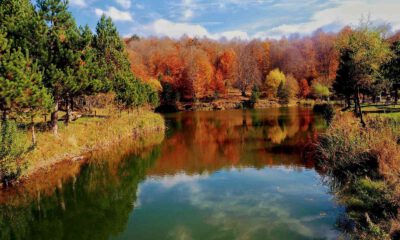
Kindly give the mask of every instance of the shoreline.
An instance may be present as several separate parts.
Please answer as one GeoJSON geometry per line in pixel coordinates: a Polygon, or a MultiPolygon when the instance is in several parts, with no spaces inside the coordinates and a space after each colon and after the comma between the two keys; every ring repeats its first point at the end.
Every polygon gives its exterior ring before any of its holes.
{"type": "MultiPolygon", "coordinates": [[[[136,113],[122,113],[122,115],[105,119],[80,119],[72,123],[67,127],[61,128],[59,133],[56,137],[52,133],[46,132],[37,133],[38,143],[35,149],[25,154],[19,161],[22,168],[21,176],[17,179],[11,182],[11,188],[22,184],[41,172],[46,173],[50,169],[54,170],[57,165],[71,164],[78,163],[82,165],[88,161],[94,153],[108,150],[114,146],[119,146],[128,140],[131,147],[139,147],[143,148],[151,146],[161,142],[164,136],[165,126],[163,117],[159,114],[144,110],[140,110],[136,113]]],[[[7,188],[0,185],[0,190],[7,188]]],[[[29,139],[31,134],[26,134],[29,139]]]]}
{"type": "Polygon", "coordinates": [[[165,104],[156,109],[156,112],[163,113],[179,112],[190,111],[216,111],[223,110],[246,109],[263,109],[279,107],[307,106],[312,106],[321,102],[313,100],[302,101],[298,100],[296,101],[292,101],[286,104],[282,104],[277,101],[278,100],[261,99],[256,102],[253,107],[248,107],[248,100],[241,100],[241,101],[225,99],[218,99],[213,101],[201,102],[178,102],[175,104],[165,104]]]}

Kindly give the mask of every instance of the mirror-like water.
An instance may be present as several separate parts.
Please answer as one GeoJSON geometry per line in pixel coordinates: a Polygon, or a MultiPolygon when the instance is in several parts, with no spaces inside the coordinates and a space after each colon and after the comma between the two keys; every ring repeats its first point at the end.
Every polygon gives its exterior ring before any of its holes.
{"type": "Polygon", "coordinates": [[[338,233],[335,229],[336,218],[343,210],[334,203],[328,188],[321,183],[321,174],[315,169],[313,160],[302,156],[303,149],[325,128],[324,121],[308,109],[296,108],[244,111],[240,110],[212,112],[185,112],[165,115],[168,128],[165,139],[162,144],[151,149],[130,154],[108,154],[99,157],[84,166],[76,173],[58,180],[56,185],[46,190],[20,191],[0,204],[0,239],[214,239],[336,239],[338,233]]]}

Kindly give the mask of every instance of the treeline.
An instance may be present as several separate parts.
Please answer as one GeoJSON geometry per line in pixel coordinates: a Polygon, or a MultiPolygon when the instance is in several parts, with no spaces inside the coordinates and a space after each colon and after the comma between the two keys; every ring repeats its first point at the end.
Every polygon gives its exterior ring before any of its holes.
{"type": "MultiPolygon", "coordinates": [[[[360,95],[369,96],[374,100],[382,93],[397,95],[397,82],[396,78],[399,74],[391,68],[399,67],[399,34],[389,37],[385,28],[376,28],[367,23],[363,23],[354,28],[346,27],[338,33],[328,33],[318,30],[310,36],[285,38],[279,40],[223,41],[183,37],[179,41],[167,38],[141,38],[135,35],[129,39],[125,39],[133,72],[142,78],[154,83],[158,79],[165,90],[173,92],[162,96],[185,101],[191,101],[206,98],[222,96],[228,94],[231,89],[238,89],[245,95],[252,91],[260,91],[260,95],[269,98],[277,98],[285,100],[299,98],[329,99],[330,96],[353,100],[357,88],[347,76],[357,74],[351,69],[346,69],[350,57],[354,60],[352,67],[359,67],[373,75],[373,82],[369,81],[360,88],[360,95]],[[359,63],[361,55],[366,56],[372,56],[369,63],[359,63]],[[353,56],[347,56],[351,50],[353,56]],[[382,58],[376,55],[381,52],[382,58]],[[351,94],[346,93],[350,89],[351,94]]],[[[364,75],[356,78],[365,78],[364,75]]]]}
{"type": "Polygon", "coordinates": [[[226,41],[215,41],[208,39],[202,39],[182,37],[179,41],[167,38],[141,38],[134,36],[126,40],[130,60],[132,64],[132,71],[137,75],[145,79],[159,79],[163,85],[169,84],[179,95],[181,100],[190,100],[213,96],[220,96],[225,94],[232,88],[239,89],[244,95],[256,85],[262,91],[266,92],[270,97],[276,97],[280,83],[288,83],[292,97],[306,98],[312,94],[312,85],[318,85],[330,87],[336,76],[336,71],[339,64],[339,53],[336,47],[337,34],[326,33],[318,31],[309,37],[275,40],[262,40],[242,41],[238,40],[226,41]]]}
{"type": "MultiPolygon", "coordinates": [[[[93,95],[100,93],[114,92],[116,102],[122,108],[138,107],[147,104],[158,105],[158,92],[148,84],[141,81],[132,74],[130,64],[124,43],[111,19],[104,16],[98,21],[94,34],[88,26],[77,26],[74,18],[68,10],[68,1],[58,0],[37,0],[35,6],[28,0],[2,0],[0,4],[0,110],[2,114],[2,127],[6,126],[10,117],[30,122],[33,144],[36,140],[34,132],[35,117],[42,114],[51,113],[50,125],[53,132],[57,134],[59,115],[60,110],[66,111],[65,124],[69,123],[74,104],[74,99],[84,96],[93,95]]],[[[3,147],[8,144],[2,143],[3,147]]]]}

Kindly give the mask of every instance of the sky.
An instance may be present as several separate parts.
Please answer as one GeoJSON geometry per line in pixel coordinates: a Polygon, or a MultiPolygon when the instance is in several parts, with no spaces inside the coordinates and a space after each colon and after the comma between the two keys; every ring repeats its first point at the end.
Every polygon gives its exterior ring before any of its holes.
{"type": "Polygon", "coordinates": [[[289,37],[293,34],[307,35],[319,29],[335,32],[346,25],[357,25],[362,18],[369,19],[376,24],[390,24],[392,31],[400,30],[400,0],[274,0],[106,0],[70,0],[70,9],[80,26],[87,24],[94,29],[99,18],[103,14],[111,17],[115,23],[121,35],[125,37],[135,34],[146,37],[151,36],[179,38],[185,34],[191,37],[206,37],[214,39],[227,38],[225,39],[240,38],[244,40],[259,38],[279,38],[283,36],[289,37]]]}

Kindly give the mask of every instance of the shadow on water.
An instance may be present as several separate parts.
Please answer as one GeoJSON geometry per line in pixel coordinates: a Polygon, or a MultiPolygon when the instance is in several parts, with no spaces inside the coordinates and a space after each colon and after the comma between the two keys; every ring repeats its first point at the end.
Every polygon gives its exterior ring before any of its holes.
{"type": "Polygon", "coordinates": [[[265,110],[238,110],[214,112],[184,112],[164,115],[168,126],[164,143],[150,149],[130,150],[129,144],[94,155],[88,163],[80,167],[66,166],[69,174],[62,174],[47,183],[44,177],[43,183],[28,183],[19,189],[0,193],[0,239],[208,239],[212,238],[225,239],[241,238],[252,239],[334,239],[337,235],[335,228],[336,217],[342,210],[333,203],[326,187],[320,184],[320,174],[315,170],[313,159],[302,158],[302,153],[307,146],[326,127],[323,119],[314,115],[310,109],[294,108],[273,108],[265,110]]]}

